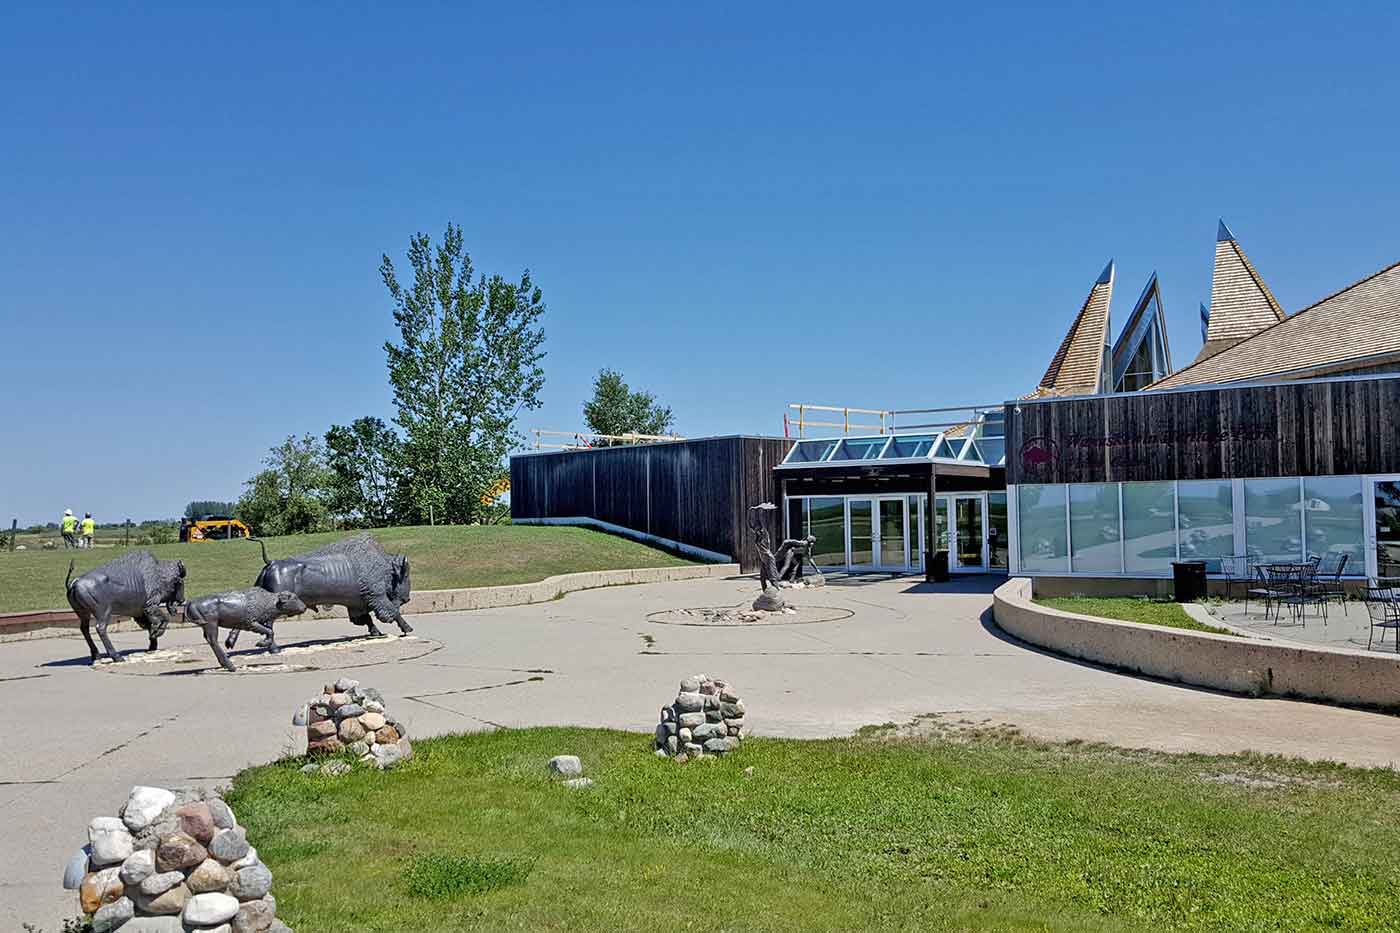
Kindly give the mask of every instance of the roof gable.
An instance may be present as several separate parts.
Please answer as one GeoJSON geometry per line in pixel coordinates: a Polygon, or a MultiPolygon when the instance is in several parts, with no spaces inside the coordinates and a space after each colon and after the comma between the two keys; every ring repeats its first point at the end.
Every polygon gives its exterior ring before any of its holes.
{"type": "Polygon", "coordinates": [[[1226,225],[1220,221],[1216,245],[1209,314],[1204,347],[1197,359],[1203,359],[1282,320],[1285,313],[1226,225]]]}
{"type": "Polygon", "coordinates": [[[1115,269],[1114,263],[1110,261],[1095,283],[1039,384],[1039,389],[1057,395],[1097,394],[1103,390],[1104,359],[1109,325],[1109,313],[1115,269]]]}

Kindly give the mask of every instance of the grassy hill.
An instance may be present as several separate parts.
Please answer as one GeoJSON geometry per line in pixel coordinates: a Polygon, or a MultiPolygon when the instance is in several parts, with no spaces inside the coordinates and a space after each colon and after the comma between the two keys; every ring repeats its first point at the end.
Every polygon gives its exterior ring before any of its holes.
{"type": "MultiPolygon", "coordinates": [[[[684,565],[691,561],[624,538],[575,526],[422,526],[379,529],[372,532],[389,552],[409,555],[414,590],[501,585],[536,581],[555,574],[594,570],[684,565]]],[[[67,607],[63,585],[70,559],[77,561],[77,574],[123,554],[121,547],[100,547],[90,550],[0,552],[0,613],[67,607]]],[[[257,542],[219,541],[147,547],[159,558],[185,560],[187,597],[251,586],[263,564],[257,542]]],[[[276,558],[302,553],[348,534],[333,532],[265,539],[269,557],[276,558]]]]}

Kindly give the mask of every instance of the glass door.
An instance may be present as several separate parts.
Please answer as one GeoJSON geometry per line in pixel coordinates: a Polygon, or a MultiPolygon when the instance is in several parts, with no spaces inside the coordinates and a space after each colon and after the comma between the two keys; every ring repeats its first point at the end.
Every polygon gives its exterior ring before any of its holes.
{"type": "Polygon", "coordinates": [[[901,571],[907,569],[909,561],[906,546],[907,537],[906,522],[906,508],[907,500],[903,497],[898,498],[884,498],[877,500],[879,518],[878,533],[876,539],[876,564],[881,568],[901,571]]]}
{"type": "Polygon", "coordinates": [[[1367,563],[1368,576],[1380,578],[1400,577],[1400,477],[1372,479],[1370,502],[1372,516],[1369,524],[1367,563]]]}
{"type": "Polygon", "coordinates": [[[873,515],[875,499],[847,499],[848,507],[847,525],[848,535],[848,565],[853,569],[873,569],[876,561],[876,539],[873,515]]]}
{"type": "Polygon", "coordinates": [[[966,571],[985,571],[987,566],[984,497],[974,496],[951,496],[953,515],[954,548],[952,554],[951,569],[966,571]]]}

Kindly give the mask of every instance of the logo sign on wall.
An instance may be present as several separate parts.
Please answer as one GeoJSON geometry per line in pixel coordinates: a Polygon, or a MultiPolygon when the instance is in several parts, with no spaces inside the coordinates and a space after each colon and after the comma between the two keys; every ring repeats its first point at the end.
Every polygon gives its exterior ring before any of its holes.
{"type": "Polygon", "coordinates": [[[1046,474],[1050,471],[1058,458],[1058,450],[1056,442],[1048,436],[1036,436],[1025,441],[1020,452],[1022,473],[1032,477],[1046,474]]]}

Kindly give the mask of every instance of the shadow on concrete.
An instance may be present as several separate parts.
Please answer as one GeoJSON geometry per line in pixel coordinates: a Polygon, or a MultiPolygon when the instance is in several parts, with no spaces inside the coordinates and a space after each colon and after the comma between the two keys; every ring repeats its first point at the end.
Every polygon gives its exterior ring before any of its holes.
{"type": "MultiPolygon", "coordinates": [[[[377,636],[358,634],[350,634],[340,637],[311,638],[278,643],[283,652],[289,648],[314,648],[352,643],[377,642],[389,642],[399,636],[386,634],[377,636]]],[[[48,661],[35,666],[39,668],[66,668],[95,666],[85,651],[79,656],[48,661]]],[[[255,646],[227,651],[229,659],[255,657],[279,658],[280,654],[271,654],[255,646]]],[[[149,653],[148,649],[137,647],[117,650],[120,657],[138,657],[149,653]]],[[[201,648],[214,661],[214,656],[205,643],[200,642],[195,645],[181,646],[193,648],[197,653],[201,648]]],[[[162,646],[158,651],[171,650],[162,646]]],[[[226,634],[226,630],[221,630],[221,635],[226,634]]]]}
{"type": "Polygon", "coordinates": [[[911,579],[911,585],[901,592],[910,594],[979,594],[990,595],[1008,579],[1005,574],[977,574],[975,575],[954,575],[947,582],[933,583],[911,579]]]}

